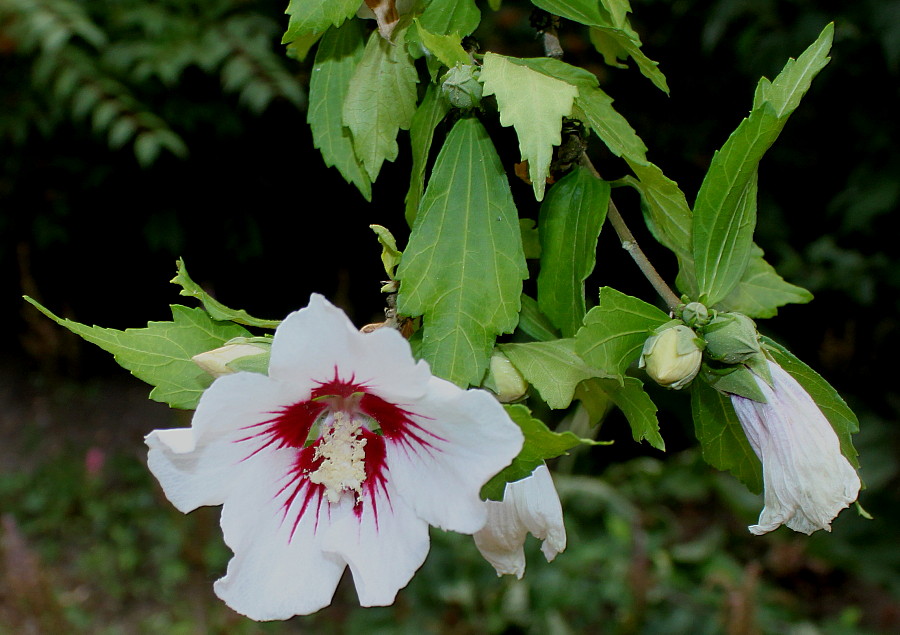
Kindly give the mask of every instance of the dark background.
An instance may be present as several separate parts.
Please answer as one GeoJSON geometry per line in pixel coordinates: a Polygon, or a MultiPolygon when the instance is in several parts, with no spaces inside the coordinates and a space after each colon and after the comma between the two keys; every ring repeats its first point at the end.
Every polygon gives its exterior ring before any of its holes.
{"type": "MultiPolygon", "coordinates": [[[[96,433],[129,418],[138,405],[126,396],[144,390],[101,351],[78,342],[21,301],[28,293],[59,314],[86,323],[125,329],[169,318],[167,304],[181,302],[172,284],[176,257],[184,257],[192,277],[225,303],[260,317],[277,318],[307,303],[309,292],[320,292],[342,305],[359,325],[378,317],[382,305],[380,248],[368,224],[385,224],[404,246],[403,198],[408,184],[409,151],[402,132],[398,162],[384,165],[369,204],[315,151],[305,119],[305,87],[311,63],[287,59],[278,43],[287,22],[281,3],[226,0],[179,2],[0,2],[0,312],[5,334],[0,350],[7,403],[1,441],[10,463],[1,472],[37,470],[47,454],[30,431],[106,440],[117,438],[134,455],[146,420],[122,433],[96,433]],[[150,142],[110,139],[119,119],[134,121],[150,142]],[[57,17],[42,32],[28,25],[41,9],[57,17]],[[78,95],[86,86],[98,86],[103,96],[86,108],[78,95]],[[104,102],[116,103],[117,115],[106,120],[96,111],[104,102]],[[79,71],[73,84],[61,79],[67,68],[79,71]],[[78,406],[98,419],[79,420],[78,406]],[[84,19],[102,32],[85,31],[84,19]],[[120,399],[100,397],[113,389],[120,399]]],[[[832,58],[760,167],[758,242],[784,278],[815,293],[811,305],[786,307],[760,326],[830,380],[860,416],[864,432],[857,439],[868,489],[860,499],[877,520],[838,539],[824,559],[842,569],[818,584],[841,595],[844,585],[874,585],[857,624],[876,630],[898,626],[898,612],[885,611],[899,591],[897,533],[898,451],[896,369],[898,354],[898,248],[890,217],[898,209],[900,164],[897,153],[900,74],[900,2],[634,0],[632,20],[650,57],[659,61],[672,93],[667,97],[636,71],[605,68],[578,25],[563,22],[560,33],[568,62],[590,68],[650,149],[649,157],[693,199],[713,153],[748,112],[759,76],[775,77],[789,56],[798,56],[830,20],[836,23],[832,58]],[[870,562],[880,572],[871,580],[861,573],[870,562]]],[[[483,25],[474,35],[488,50],[524,56],[543,54],[523,2],[505,2],[497,14],[483,6],[483,25]]],[[[590,289],[605,283],[650,300],[651,291],[605,229],[590,289]]],[[[671,451],[694,446],[681,395],[661,394],[663,432],[671,451]]],[[[640,229],[638,199],[628,190],[615,190],[614,197],[651,257],[669,281],[674,278],[674,259],[640,229]]],[[[620,178],[628,169],[595,142],[589,151],[606,178],[620,178]]],[[[505,166],[519,161],[514,133],[491,127],[505,166]]],[[[537,217],[530,186],[512,183],[522,216],[537,217]]],[[[663,460],[643,446],[628,446],[593,467],[644,455],[663,460]]],[[[628,444],[624,428],[609,424],[609,435],[628,444]]],[[[148,417],[169,416],[164,408],[149,404],[148,417]]],[[[28,535],[29,511],[15,514],[28,535]]],[[[592,461],[580,457],[576,471],[592,469],[592,461]]],[[[798,615],[819,615],[805,603],[798,615]]]]}

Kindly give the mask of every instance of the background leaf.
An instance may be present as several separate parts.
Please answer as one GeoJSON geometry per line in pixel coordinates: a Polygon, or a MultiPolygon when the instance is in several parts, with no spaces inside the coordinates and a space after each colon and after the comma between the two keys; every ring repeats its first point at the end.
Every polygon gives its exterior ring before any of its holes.
{"type": "Polygon", "coordinates": [[[476,118],[458,120],[449,134],[438,156],[407,246],[397,272],[401,284],[398,299],[398,312],[410,316],[423,315],[423,338],[421,352],[435,374],[464,387],[481,383],[496,335],[512,331],[517,324],[522,281],[527,274],[517,213],[503,168],[487,133],[476,118]]]}
{"type": "Polygon", "coordinates": [[[360,5],[359,0],[290,0],[285,13],[290,16],[288,27],[282,39],[282,44],[288,44],[301,37],[311,34],[324,32],[331,26],[338,26],[356,13],[360,5]]]}

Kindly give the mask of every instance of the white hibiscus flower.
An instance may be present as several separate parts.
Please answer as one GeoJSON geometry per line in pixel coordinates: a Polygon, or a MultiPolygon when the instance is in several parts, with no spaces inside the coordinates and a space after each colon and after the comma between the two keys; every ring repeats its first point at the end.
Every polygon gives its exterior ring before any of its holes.
{"type": "Polygon", "coordinates": [[[777,364],[769,361],[773,388],[757,376],[757,382],[768,403],[763,403],[735,395],[731,396],[734,408],[750,444],[762,463],[763,469],[765,506],[757,524],[749,527],[750,532],[759,535],[772,531],[783,524],[796,531],[810,534],[819,529],[830,531],[830,524],[840,511],[856,500],[861,483],[855,470],[841,452],[838,438],[831,425],[810,396],[797,381],[777,364]]]}
{"type": "Polygon", "coordinates": [[[511,574],[521,580],[525,569],[524,541],[528,532],[542,540],[542,552],[549,563],[566,548],[566,536],[561,505],[549,471],[542,463],[527,478],[506,484],[502,502],[486,501],[488,512],[488,521],[482,529],[474,534],[475,543],[480,552],[494,567],[498,575],[511,574]]]}
{"type": "Polygon", "coordinates": [[[275,332],[268,375],[243,372],[221,376],[203,394],[189,429],[156,430],[147,436],[149,466],[172,503],[184,513],[204,505],[223,505],[221,521],[225,542],[235,552],[225,576],[214,584],[216,594],[235,610],[256,620],[286,619],[296,614],[309,614],[329,604],[345,567],[349,565],[362,606],[389,605],[423,562],[429,549],[428,525],[471,535],[485,524],[488,512],[479,496],[480,487],[519,453],[524,437],[496,400],[483,390],[463,390],[430,374],[427,363],[414,361],[407,341],[393,329],[381,329],[366,335],[356,330],[344,313],[316,294],[307,308],[289,315],[275,332]]]}

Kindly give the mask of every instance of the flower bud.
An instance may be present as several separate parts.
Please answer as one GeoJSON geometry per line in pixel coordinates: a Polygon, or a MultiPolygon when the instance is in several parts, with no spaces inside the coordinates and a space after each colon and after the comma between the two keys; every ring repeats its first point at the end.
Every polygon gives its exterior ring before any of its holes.
{"type": "Polygon", "coordinates": [[[709,321],[709,312],[705,305],[698,302],[691,302],[684,306],[682,311],[681,318],[686,325],[693,328],[705,326],[709,321]]]}
{"type": "Polygon", "coordinates": [[[473,65],[459,65],[449,70],[442,78],[441,90],[454,108],[469,109],[480,106],[484,86],[478,81],[479,70],[473,65]]]}
{"type": "Polygon", "coordinates": [[[483,386],[496,394],[498,400],[502,403],[508,403],[517,401],[524,397],[528,388],[528,384],[506,356],[496,350],[492,355],[487,376],[484,381],[483,386]]]}
{"type": "Polygon", "coordinates": [[[699,371],[702,357],[701,341],[692,330],[681,323],[673,326],[669,326],[646,340],[639,363],[639,368],[644,368],[648,375],[660,385],[679,390],[689,384],[699,371]]]}
{"type": "Polygon", "coordinates": [[[236,372],[233,368],[229,367],[230,363],[243,358],[262,354],[269,351],[271,347],[246,343],[231,343],[216,349],[193,356],[192,360],[202,369],[214,377],[218,377],[236,372]]]}
{"type": "Polygon", "coordinates": [[[757,331],[754,322],[748,317],[739,313],[720,313],[701,331],[706,342],[706,353],[709,358],[729,364],[742,363],[752,356],[761,354],[757,331]]]}

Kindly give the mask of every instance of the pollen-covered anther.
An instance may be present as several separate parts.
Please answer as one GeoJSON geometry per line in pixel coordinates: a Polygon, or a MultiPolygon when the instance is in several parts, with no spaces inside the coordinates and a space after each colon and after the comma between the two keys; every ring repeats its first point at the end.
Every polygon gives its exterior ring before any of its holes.
{"type": "Polygon", "coordinates": [[[361,420],[342,411],[334,412],[332,423],[322,435],[315,449],[314,460],[321,460],[318,467],[308,475],[310,482],[323,485],[325,489],[325,495],[329,503],[337,503],[345,490],[355,491],[357,500],[362,498],[362,486],[366,476],[365,463],[365,447],[367,440],[362,434],[363,427],[361,420]]]}

